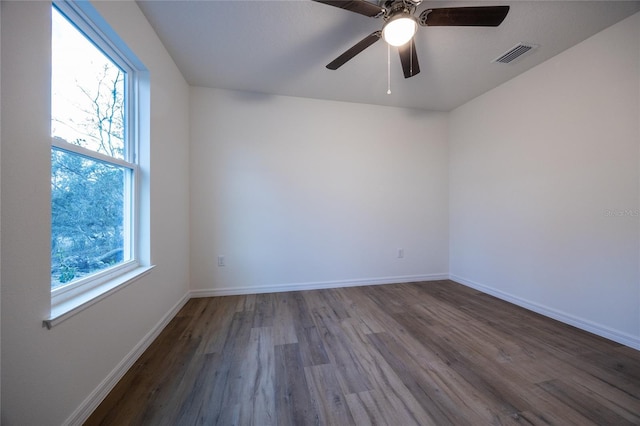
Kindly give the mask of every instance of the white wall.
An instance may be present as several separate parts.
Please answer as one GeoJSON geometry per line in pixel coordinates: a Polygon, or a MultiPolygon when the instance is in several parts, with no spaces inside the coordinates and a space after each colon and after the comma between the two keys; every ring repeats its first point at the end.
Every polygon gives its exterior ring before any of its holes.
{"type": "Polygon", "coordinates": [[[202,294],[224,294],[228,292],[246,292],[425,279],[446,276],[448,270],[447,119],[446,114],[394,108],[191,87],[191,286],[202,294]],[[225,255],[226,267],[217,267],[217,255],[225,255]],[[405,258],[397,259],[397,248],[404,248],[405,258]]]}
{"type": "Polygon", "coordinates": [[[188,130],[188,86],[134,2],[115,2],[95,3],[97,9],[149,69],[151,81],[151,258],[156,267],[150,274],[50,330],[42,329],[42,320],[49,314],[50,168],[49,108],[50,76],[50,4],[46,2],[2,2],[2,156],[1,160],[2,246],[2,423],[8,425],[59,425],[69,418],[85,400],[188,291],[188,130]]]}
{"type": "Polygon", "coordinates": [[[497,88],[453,111],[450,116],[450,271],[454,279],[612,338],[640,348],[639,210],[640,84],[640,14],[636,14],[497,88]]]}

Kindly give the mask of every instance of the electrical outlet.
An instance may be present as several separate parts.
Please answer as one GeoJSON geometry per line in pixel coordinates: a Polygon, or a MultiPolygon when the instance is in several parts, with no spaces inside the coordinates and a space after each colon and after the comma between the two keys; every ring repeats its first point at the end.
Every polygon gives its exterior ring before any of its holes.
{"type": "Polygon", "coordinates": [[[399,248],[397,252],[397,257],[400,258],[404,258],[404,250],[403,248],[399,248]]]}
{"type": "Polygon", "coordinates": [[[224,267],[225,265],[225,257],[223,256],[218,256],[217,261],[218,259],[218,266],[220,267],[224,267]]]}

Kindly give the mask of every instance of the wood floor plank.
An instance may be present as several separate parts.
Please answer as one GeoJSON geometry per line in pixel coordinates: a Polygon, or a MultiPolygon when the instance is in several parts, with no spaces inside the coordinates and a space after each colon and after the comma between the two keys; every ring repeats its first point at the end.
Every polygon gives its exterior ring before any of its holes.
{"type": "Polygon", "coordinates": [[[359,327],[352,325],[359,322],[354,317],[341,321],[341,326],[354,348],[359,359],[360,364],[367,373],[373,389],[384,389],[384,393],[388,406],[392,407],[393,412],[402,413],[417,424],[433,424],[434,420],[423,408],[408,388],[381,354],[370,341],[370,333],[363,333],[359,327]]]}
{"type": "Polygon", "coordinates": [[[336,369],[336,375],[344,393],[356,393],[372,389],[367,373],[361,365],[359,357],[350,342],[341,329],[338,319],[325,309],[322,309],[313,311],[314,318],[323,341],[330,361],[336,369]]]}
{"type": "Polygon", "coordinates": [[[371,426],[384,425],[388,423],[384,420],[384,415],[382,410],[371,395],[372,391],[367,391],[358,393],[348,394],[345,397],[351,413],[357,426],[371,426]]]}
{"type": "MultiPolygon", "coordinates": [[[[410,426],[421,426],[408,412],[402,411],[398,411],[394,404],[389,401],[388,397],[385,393],[378,390],[372,390],[353,394],[347,395],[347,402],[354,417],[357,425],[369,424],[374,425],[384,425],[393,426],[397,425],[410,426]]],[[[422,423],[422,425],[435,425],[435,423],[422,423]]]]}
{"type": "Polygon", "coordinates": [[[560,401],[566,406],[578,412],[595,423],[602,425],[609,425],[624,426],[636,424],[627,420],[613,411],[608,409],[597,400],[588,396],[560,380],[555,379],[538,384],[542,389],[560,401]]]}
{"type": "Polygon", "coordinates": [[[328,364],[305,367],[305,376],[309,388],[310,396],[319,415],[319,424],[328,425],[344,425],[342,426],[355,425],[354,420],[348,408],[344,395],[341,391],[332,365],[328,364]]]}
{"type": "Polygon", "coordinates": [[[524,417],[532,423],[537,424],[539,423],[553,425],[567,425],[596,426],[597,424],[591,419],[584,416],[572,407],[566,405],[555,397],[538,386],[534,387],[536,388],[528,390],[527,395],[530,399],[530,405],[531,409],[518,413],[519,415],[524,417]]]}
{"type": "Polygon", "coordinates": [[[292,316],[296,326],[304,328],[315,327],[311,312],[307,304],[306,300],[304,296],[304,292],[291,292],[289,295],[293,302],[288,304],[288,308],[291,310],[292,316]]]}
{"type": "MultiPolygon", "coordinates": [[[[183,336],[194,337],[201,336],[201,344],[198,350],[199,354],[208,354],[221,352],[227,338],[227,332],[234,318],[235,312],[244,312],[235,310],[236,305],[241,302],[242,297],[232,296],[213,298],[207,308],[202,311],[200,315],[194,315],[193,326],[188,328],[183,336]]],[[[210,298],[201,298],[205,302],[210,298]]]]}
{"type": "MultiPolygon", "coordinates": [[[[514,418],[528,406],[523,395],[519,389],[524,383],[531,387],[535,381],[522,375],[519,368],[511,369],[509,364],[495,347],[495,342],[479,340],[475,340],[472,333],[464,333],[465,329],[471,327],[472,331],[475,327],[472,323],[454,330],[437,326],[430,327],[419,318],[411,318],[404,314],[397,314],[399,320],[428,347],[432,349],[446,364],[450,370],[454,371],[459,380],[448,379],[447,383],[454,383],[462,381],[471,387],[475,392],[471,391],[467,388],[463,393],[476,393],[479,397],[475,404],[469,407],[478,416],[488,415],[488,420],[492,420],[502,417],[514,418]],[[482,350],[488,346],[491,350],[482,350]]],[[[446,395],[456,395],[450,388],[446,395]]],[[[459,384],[458,389],[463,385],[459,384]]]]}
{"type": "Polygon", "coordinates": [[[248,294],[250,295],[239,296],[235,296],[237,303],[235,307],[236,312],[251,311],[255,311],[255,306],[256,300],[258,296],[257,294],[248,294]]]}
{"type": "Polygon", "coordinates": [[[277,425],[275,409],[275,399],[273,391],[275,384],[275,357],[273,331],[272,327],[251,328],[250,340],[242,370],[242,395],[239,399],[240,413],[239,424],[265,426],[277,425]]]}
{"type": "Polygon", "coordinates": [[[627,351],[617,349],[605,352],[596,350],[584,353],[577,357],[580,363],[586,368],[590,365],[596,365],[598,370],[608,375],[609,377],[618,379],[619,382],[625,384],[625,389],[631,394],[640,398],[640,364],[637,360],[636,354],[627,351]]]}
{"type": "Polygon", "coordinates": [[[275,308],[275,300],[272,294],[260,294],[256,296],[254,311],[253,327],[261,327],[272,326],[273,324],[275,308]]]}
{"type": "MultiPolygon", "coordinates": [[[[290,310],[290,317],[293,322],[293,328],[296,337],[296,341],[300,343],[299,348],[304,366],[318,365],[330,363],[325,347],[315,323],[312,317],[312,312],[303,293],[299,293],[289,293],[290,303],[286,304],[286,309],[290,310]]],[[[320,293],[314,292],[316,295],[320,293]]]]}
{"type": "MultiPolygon", "coordinates": [[[[219,353],[199,355],[197,360],[191,365],[192,369],[192,373],[190,377],[194,378],[191,387],[185,389],[186,395],[179,395],[179,405],[173,415],[175,419],[176,424],[202,424],[214,414],[216,415],[215,421],[208,420],[212,424],[216,424],[217,418],[219,417],[220,403],[214,399],[214,396],[219,396],[222,389],[224,389],[216,379],[219,367],[222,363],[223,355],[219,353]],[[210,408],[216,412],[212,414],[208,409],[210,401],[213,406],[210,408]]],[[[224,373],[226,381],[226,374],[224,373]]]]}
{"type": "Polygon", "coordinates": [[[340,321],[346,319],[351,318],[351,310],[343,302],[337,291],[332,289],[328,290],[317,290],[318,294],[316,295],[311,292],[306,292],[307,297],[305,297],[309,306],[313,310],[313,306],[322,306],[332,311],[332,316],[340,321]],[[314,299],[317,303],[313,303],[314,299]]]}
{"type": "Polygon", "coordinates": [[[246,354],[249,344],[251,325],[253,319],[252,312],[244,312],[233,313],[233,319],[227,331],[224,345],[221,353],[205,354],[200,369],[196,374],[197,379],[184,400],[178,420],[178,424],[230,424],[229,420],[236,414],[232,404],[238,403],[242,384],[241,370],[243,357],[237,357],[238,353],[246,354]]]}
{"type": "MultiPolygon", "coordinates": [[[[394,291],[386,286],[374,286],[369,289],[368,297],[375,302],[378,307],[383,311],[391,314],[396,313],[406,312],[410,302],[403,296],[398,297],[397,293],[394,298],[391,294],[394,291]]],[[[402,286],[400,283],[397,288],[401,292],[402,286]]]]}
{"type": "MultiPolygon", "coordinates": [[[[584,395],[595,398],[606,407],[635,424],[640,424],[640,410],[634,410],[633,407],[640,407],[640,400],[637,395],[634,395],[627,392],[618,385],[612,386],[613,383],[608,382],[604,380],[596,374],[593,374],[593,365],[589,366],[587,370],[582,369],[577,365],[572,364],[559,360],[547,360],[545,363],[545,371],[548,378],[540,382],[552,381],[553,378],[562,377],[567,384],[580,390],[584,395]]],[[[620,383],[627,383],[627,380],[621,380],[620,383]]]]}
{"type": "Polygon", "coordinates": [[[360,288],[348,287],[350,288],[335,289],[336,294],[339,296],[344,306],[348,308],[351,313],[351,317],[359,321],[358,325],[362,330],[366,334],[386,331],[386,329],[383,325],[383,320],[375,309],[371,308],[375,305],[360,288]]]}
{"type": "Polygon", "coordinates": [[[640,352],[542,316],[451,281],[442,281],[194,299],[190,300],[135,363],[85,423],[89,425],[338,425],[581,425],[615,425],[640,424],[640,352]]]}
{"type": "Polygon", "coordinates": [[[298,344],[275,345],[275,384],[274,389],[277,424],[286,426],[305,425],[319,425],[319,415],[312,400],[306,378],[298,344]]]}
{"type": "Polygon", "coordinates": [[[280,293],[274,293],[274,298],[275,308],[273,329],[274,337],[274,345],[277,345],[293,343],[298,343],[296,331],[296,322],[294,321],[292,312],[294,309],[290,307],[290,303],[295,303],[295,299],[291,298],[293,293],[289,292],[284,292],[280,293]]]}
{"type": "Polygon", "coordinates": [[[369,338],[378,351],[390,365],[411,393],[418,401],[431,418],[433,418],[436,424],[456,424],[460,425],[471,424],[466,418],[462,409],[465,405],[458,405],[457,402],[462,402],[468,394],[461,397],[443,391],[436,381],[412,358],[405,348],[398,346],[396,341],[385,333],[369,334],[369,338]]]}

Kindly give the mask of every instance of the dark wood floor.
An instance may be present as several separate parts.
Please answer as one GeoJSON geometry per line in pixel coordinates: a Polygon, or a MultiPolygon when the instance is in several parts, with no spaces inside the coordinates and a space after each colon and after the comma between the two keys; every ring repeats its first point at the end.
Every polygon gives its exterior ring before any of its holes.
{"type": "Polygon", "coordinates": [[[420,283],[198,299],[191,299],[91,416],[87,424],[130,425],[350,425],[478,425],[501,424],[610,425],[640,424],[640,352],[538,315],[450,281],[420,283]]]}

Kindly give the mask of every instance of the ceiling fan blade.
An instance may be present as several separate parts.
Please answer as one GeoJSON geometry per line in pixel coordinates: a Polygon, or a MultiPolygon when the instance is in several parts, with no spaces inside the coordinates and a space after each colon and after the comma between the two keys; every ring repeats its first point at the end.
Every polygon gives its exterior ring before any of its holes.
{"type": "Polygon", "coordinates": [[[348,61],[371,45],[378,41],[381,37],[381,31],[377,30],[360,41],[330,63],[325,67],[332,70],[337,69],[343,65],[348,61]]]}
{"type": "Polygon", "coordinates": [[[372,3],[362,0],[314,0],[314,1],[325,4],[333,6],[347,10],[367,16],[372,17],[378,17],[384,13],[384,9],[372,3]]]}
{"type": "Polygon", "coordinates": [[[414,38],[410,42],[403,45],[398,48],[404,75],[405,78],[409,78],[419,73],[420,69],[416,52],[414,38]]]}
{"type": "Polygon", "coordinates": [[[461,7],[428,9],[422,12],[419,17],[419,23],[424,26],[478,26],[497,27],[503,22],[509,10],[509,6],[488,6],[484,7],[461,7]]]}

